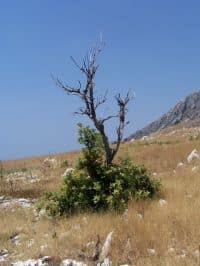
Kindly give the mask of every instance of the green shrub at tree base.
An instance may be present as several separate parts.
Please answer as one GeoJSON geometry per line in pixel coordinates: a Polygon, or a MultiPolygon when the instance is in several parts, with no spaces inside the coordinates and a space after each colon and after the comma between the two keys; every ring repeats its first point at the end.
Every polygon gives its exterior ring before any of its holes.
{"type": "Polygon", "coordinates": [[[150,178],[150,174],[144,166],[136,166],[129,160],[124,160],[117,164],[111,164],[107,166],[103,164],[103,152],[101,139],[99,134],[93,129],[79,125],[79,143],[86,145],[82,150],[82,155],[74,171],[70,172],[64,179],[64,181],[60,189],[56,192],[48,193],[43,204],[47,212],[51,215],[67,215],[84,211],[97,211],[108,210],[123,211],[127,206],[128,202],[131,198],[140,199],[152,198],[160,188],[160,181],[150,178]]]}

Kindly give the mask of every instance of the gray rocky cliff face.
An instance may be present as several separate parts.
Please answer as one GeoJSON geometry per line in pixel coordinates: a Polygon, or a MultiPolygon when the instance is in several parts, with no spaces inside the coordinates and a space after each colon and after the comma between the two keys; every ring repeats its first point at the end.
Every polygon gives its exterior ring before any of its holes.
{"type": "Polygon", "coordinates": [[[189,121],[190,122],[194,121],[198,122],[199,120],[199,126],[200,124],[200,91],[191,94],[180,101],[172,108],[167,113],[162,116],[157,120],[151,123],[142,129],[137,131],[128,137],[126,140],[130,140],[134,138],[136,139],[141,138],[141,137],[151,135],[149,134],[154,133],[183,122],[189,121]]]}

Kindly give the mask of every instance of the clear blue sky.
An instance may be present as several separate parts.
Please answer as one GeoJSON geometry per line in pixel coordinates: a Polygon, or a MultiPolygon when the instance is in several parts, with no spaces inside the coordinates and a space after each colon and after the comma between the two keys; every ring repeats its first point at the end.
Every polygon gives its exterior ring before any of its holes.
{"type": "MultiPolygon", "coordinates": [[[[103,35],[106,44],[100,60],[100,68],[97,74],[96,84],[100,95],[104,90],[109,89],[109,95],[113,95],[118,91],[122,93],[131,88],[137,96],[129,107],[129,118],[131,122],[126,131],[126,136],[155,119],[165,112],[181,98],[192,92],[199,90],[200,84],[200,5],[200,1],[170,0],[166,1],[156,0],[106,0],[97,1],[91,0],[17,0],[1,0],[0,5],[0,117],[1,121],[0,130],[0,159],[8,159],[77,149],[79,146],[77,142],[76,125],[78,121],[83,121],[83,117],[75,117],[72,113],[78,108],[79,104],[77,100],[66,95],[53,84],[51,74],[58,75],[73,85],[80,78],[80,74],[69,59],[71,54],[79,61],[98,38],[100,31],[103,35]]],[[[114,123],[108,127],[111,139],[115,139],[112,130],[114,123]]],[[[105,110],[110,112],[114,107],[113,99],[105,110]]]]}

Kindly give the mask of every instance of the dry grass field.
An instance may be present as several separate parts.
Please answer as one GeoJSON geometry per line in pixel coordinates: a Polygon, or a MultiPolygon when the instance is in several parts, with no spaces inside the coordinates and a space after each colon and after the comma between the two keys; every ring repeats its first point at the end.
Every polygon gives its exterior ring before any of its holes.
{"type": "MultiPolygon", "coordinates": [[[[51,218],[44,216],[38,217],[32,208],[0,208],[0,249],[8,249],[10,261],[23,260],[48,255],[53,258],[53,265],[58,265],[63,258],[71,258],[87,262],[89,266],[95,264],[89,259],[92,255],[98,234],[103,243],[109,232],[113,231],[113,239],[109,254],[113,266],[126,264],[142,266],[147,265],[159,266],[166,265],[171,266],[182,265],[200,265],[200,188],[200,160],[195,160],[190,163],[187,162],[187,157],[194,148],[200,151],[199,129],[185,129],[183,130],[173,130],[156,136],[146,141],[136,141],[124,143],[119,153],[120,158],[130,157],[136,164],[143,164],[151,170],[155,177],[160,179],[162,184],[162,190],[159,196],[151,200],[138,202],[134,201],[130,202],[126,215],[111,213],[101,213],[96,214],[86,213],[68,218],[51,218]],[[19,234],[19,242],[13,242],[12,238],[19,234]],[[176,167],[179,162],[183,162],[182,166],[176,167]],[[160,198],[166,200],[160,202],[160,198]]],[[[61,176],[65,169],[63,166],[43,171],[40,181],[34,183],[22,182],[9,183],[2,178],[0,185],[0,195],[38,199],[47,191],[57,190],[62,181],[61,176]]],[[[43,156],[20,160],[3,162],[3,170],[8,171],[24,168],[40,171],[43,156]]],[[[72,166],[79,153],[74,152],[53,156],[61,161],[67,159],[72,166]]],[[[10,262],[6,261],[1,264],[10,266],[10,262]]]]}

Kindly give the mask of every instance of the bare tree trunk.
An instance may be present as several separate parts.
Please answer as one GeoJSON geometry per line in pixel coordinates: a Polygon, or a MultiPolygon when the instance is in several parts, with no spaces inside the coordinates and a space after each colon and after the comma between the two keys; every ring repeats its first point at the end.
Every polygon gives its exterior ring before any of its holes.
{"type": "Polygon", "coordinates": [[[112,163],[113,159],[113,151],[109,144],[109,142],[108,138],[105,133],[104,129],[104,125],[102,123],[101,125],[97,125],[97,127],[95,124],[95,126],[99,132],[101,134],[104,147],[105,155],[105,163],[106,165],[110,165],[112,163]]]}

